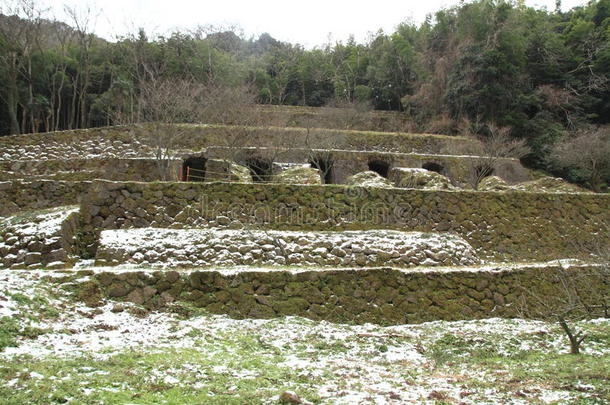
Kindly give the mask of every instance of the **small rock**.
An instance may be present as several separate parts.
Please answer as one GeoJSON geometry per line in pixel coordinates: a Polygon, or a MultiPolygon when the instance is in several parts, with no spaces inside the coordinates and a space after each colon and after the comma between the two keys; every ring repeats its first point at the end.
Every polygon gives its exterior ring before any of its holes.
{"type": "Polygon", "coordinates": [[[291,391],[286,391],[281,394],[279,398],[279,402],[282,404],[306,404],[310,402],[304,401],[295,393],[291,391]]]}
{"type": "Polygon", "coordinates": [[[231,219],[225,216],[218,216],[216,219],[216,221],[219,225],[224,226],[228,225],[231,223],[231,219]]]}

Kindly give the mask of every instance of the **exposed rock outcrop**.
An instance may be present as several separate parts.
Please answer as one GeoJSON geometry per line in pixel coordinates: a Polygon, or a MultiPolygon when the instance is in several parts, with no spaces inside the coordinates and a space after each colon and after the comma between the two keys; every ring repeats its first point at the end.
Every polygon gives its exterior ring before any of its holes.
{"type": "Polygon", "coordinates": [[[356,174],[347,178],[346,183],[349,185],[368,187],[393,187],[393,184],[387,179],[377,173],[373,171],[365,171],[356,174]]]}
{"type": "Polygon", "coordinates": [[[506,181],[501,178],[497,176],[490,176],[482,179],[479,183],[477,189],[479,191],[505,191],[511,189],[511,187],[506,181]]]}
{"type": "Polygon", "coordinates": [[[272,181],[277,183],[290,184],[322,184],[320,173],[318,169],[304,165],[302,166],[298,166],[290,167],[274,176],[273,175],[272,181]]]}
{"type": "Polygon", "coordinates": [[[448,178],[438,173],[418,168],[410,168],[398,167],[391,169],[389,178],[394,182],[395,187],[406,188],[410,188],[434,190],[454,190],[455,188],[448,178]]]}

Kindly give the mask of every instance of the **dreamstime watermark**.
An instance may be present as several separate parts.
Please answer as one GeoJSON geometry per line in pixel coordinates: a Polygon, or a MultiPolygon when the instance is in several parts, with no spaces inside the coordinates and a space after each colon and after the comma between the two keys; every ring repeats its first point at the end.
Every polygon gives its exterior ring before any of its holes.
{"type": "Polygon", "coordinates": [[[207,194],[203,194],[199,200],[197,206],[190,206],[188,218],[198,216],[209,221],[228,218],[233,222],[239,222],[253,224],[268,224],[279,223],[292,226],[305,226],[319,224],[344,224],[349,223],[375,225],[405,225],[411,217],[411,207],[406,205],[394,204],[383,201],[372,201],[368,198],[359,198],[346,194],[343,200],[340,195],[325,198],[310,205],[272,201],[258,201],[254,203],[228,203],[220,201],[211,200],[207,194]]]}

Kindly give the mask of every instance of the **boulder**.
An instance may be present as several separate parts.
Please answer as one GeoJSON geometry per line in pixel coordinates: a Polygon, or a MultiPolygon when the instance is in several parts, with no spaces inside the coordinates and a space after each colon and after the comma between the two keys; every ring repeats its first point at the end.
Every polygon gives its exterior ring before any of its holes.
{"type": "Polygon", "coordinates": [[[208,159],[206,163],[205,181],[231,181],[248,183],[252,183],[253,179],[249,169],[246,167],[229,160],[213,159],[208,159]]]}
{"type": "Polygon", "coordinates": [[[501,178],[496,176],[490,176],[482,179],[479,183],[477,190],[480,191],[505,191],[510,189],[512,187],[508,183],[501,178]]]}
{"type": "Polygon", "coordinates": [[[346,183],[349,185],[367,187],[393,187],[393,185],[390,181],[379,174],[373,171],[365,171],[356,174],[347,178],[346,183]]]}
{"type": "Polygon", "coordinates": [[[249,183],[253,182],[251,172],[247,167],[240,165],[234,162],[229,162],[229,166],[228,170],[229,176],[229,180],[234,181],[249,183]]]}
{"type": "Polygon", "coordinates": [[[418,168],[411,168],[397,167],[392,169],[391,169],[389,177],[396,187],[405,188],[427,189],[434,190],[454,190],[457,188],[453,186],[448,178],[438,173],[424,169],[418,168]]]}
{"type": "Polygon", "coordinates": [[[518,184],[513,187],[514,189],[519,191],[534,192],[561,193],[579,193],[588,192],[588,190],[567,182],[561,178],[543,177],[539,179],[518,184]]]}
{"type": "Polygon", "coordinates": [[[305,166],[298,166],[294,167],[291,167],[277,174],[272,177],[272,181],[277,183],[290,184],[322,184],[320,172],[319,170],[311,167],[305,166]]]}

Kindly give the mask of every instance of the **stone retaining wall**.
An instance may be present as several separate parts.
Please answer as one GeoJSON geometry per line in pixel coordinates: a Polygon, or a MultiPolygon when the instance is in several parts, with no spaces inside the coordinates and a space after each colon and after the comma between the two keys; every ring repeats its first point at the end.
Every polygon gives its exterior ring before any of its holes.
{"type": "MultiPolygon", "coordinates": [[[[439,155],[415,153],[398,153],[350,150],[323,150],[301,149],[292,147],[288,149],[266,148],[237,148],[209,147],[203,155],[207,158],[214,159],[233,159],[245,166],[249,159],[269,159],[275,162],[284,163],[308,163],[312,156],[322,156],[332,163],[331,175],[334,184],[345,184],[348,177],[358,173],[370,170],[369,162],[382,162],[387,165],[388,171],[395,167],[421,168],[427,164],[433,163],[442,167],[441,174],[449,178],[457,184],[467,185],[471,182],[474,170],[481,164],[483,158],[467,156],[439,155]]],[[[494,174],[511,184],[530,180],[530,171],[524,168],[517,159],[496,159],[494,174]]]]}
{"type": "Polygon", "coordinates": [[[466,265],[480,263],[474,250],[462,239],[454,235],[445,234],[413,233],[391,231],[323,232],[288,232],[284,231],[175,229],[143,228],[145,229],[109,230],[102,232],[97,253],[96,265],[136,264],[142,266],[177,268],[248,265],[269,266],[308,266],[377,267],[387,265],[403,267],[422,265],[428,266],[441,265],[466,265]]]}
{"type": "Polygon", "coordinates": [[[91,234],[106,229],[157,227],[171,228],[222,227],[239,227],[245,224],[256,224],[261,227],[289,230],[325,230],[389,228],[405,231],[452,232],[462,237],[475,248],[482,258],[506,258],[514,260],[548,260],[582,255],[586,250],[594,250],[610,243],[608,228],[610,221],[610,194],[550,194],[519,192],[510,193],[462,191],[444,191],[368,188],[349,186],[310,186],[227,183],[116,183],[97,181],[83,200],[81,211],[85,233],[91,234]]]}
{"type": "MultiPolygon", "coordinates": [[[[456,146],[473,141],[459,137],[424,134],[413,134],[325,129],[226,126],[220,125],[193,125],[181,124],[174,143],[175,148],[199,151],[211,146],[263,147],[267,146],[380,151],[409,153],[413,152],[428,153],[456,150],[456,146]]],[[[0,161],[96,158],[128,158],[150,156],[150,141],[155,138],[154,132],[160,129],[151,124],[122,126],[10,136],[0,138],[0,161]]]]}
{"type": "Polygon", "coordinates": [[[115,127],[86,129],[55,132],[0,137],[0,161],[32,160],[36,161],[43,160],[66,159],[100,158],[125,158],[143,156],[149,149],[140,142],[134,126],[119,126],[115,127]]]}
{"type": "Polygon", "coordinates": [[[28,181],[22,180],[14,180],[16,181],[0,182],[0,216],[6,216],[21,211],[42,209],[70,205],[79,204],[81,195],[89,188],[91,183],[86,181],[77,181],[73,182],[67,181],[43,180],[28,181]]]}
{"type": "Polygon", "coordinates": [[[61,268],[70,267],[75,259],[75,240],[78,224],[78,206],[60,207],[48,210],[38,211],[30,211],[6,218],[0,219],[0,268],[22,269],[47,267],[52,268],[61,268]]]}
{"type": "MultiPolygon", "coordinates": [[[[61,159],[35,160],[0,161],[0,181],[8,179],[21,179],[25,180],[33,178],[60,180],[75,180],[79,181],[100,179],[118,181],[158,181],[161,177],[158,172],[156,160],[151,158],[92,158],[90,159],[61,159]]],[[[169,171],[174,180],[180,180],[182,160],[175,160],[170,163],[169,171]]]]}
{"type": "Polygon", "coordinates": [[[190,301],[212,313],[225,314],[238,318],[267,318],[276,316],[291,315],[342,322],[397,324],[442,320],[457,320],[496,317],[523,317],[523,313],[537,308],[539,301],[530,298],[532,293],[541,298],[551,307],[566,296],[557,278],[576,276],[578,291],[596,304],[600,296],[610,294],[610,279],[594,267],[580,266],[564,270],[559,267],[549,265],[478,269],[460,268],[442,271],[402,271],[393,269],[341,270],[291,272],[285,271],[246,271],[234,272],[200,271],[186,273],[170,272],[98,272],[85,287],[88,301],[96,295],[129,301],[155,309],[175,300],[190,301]]]}

